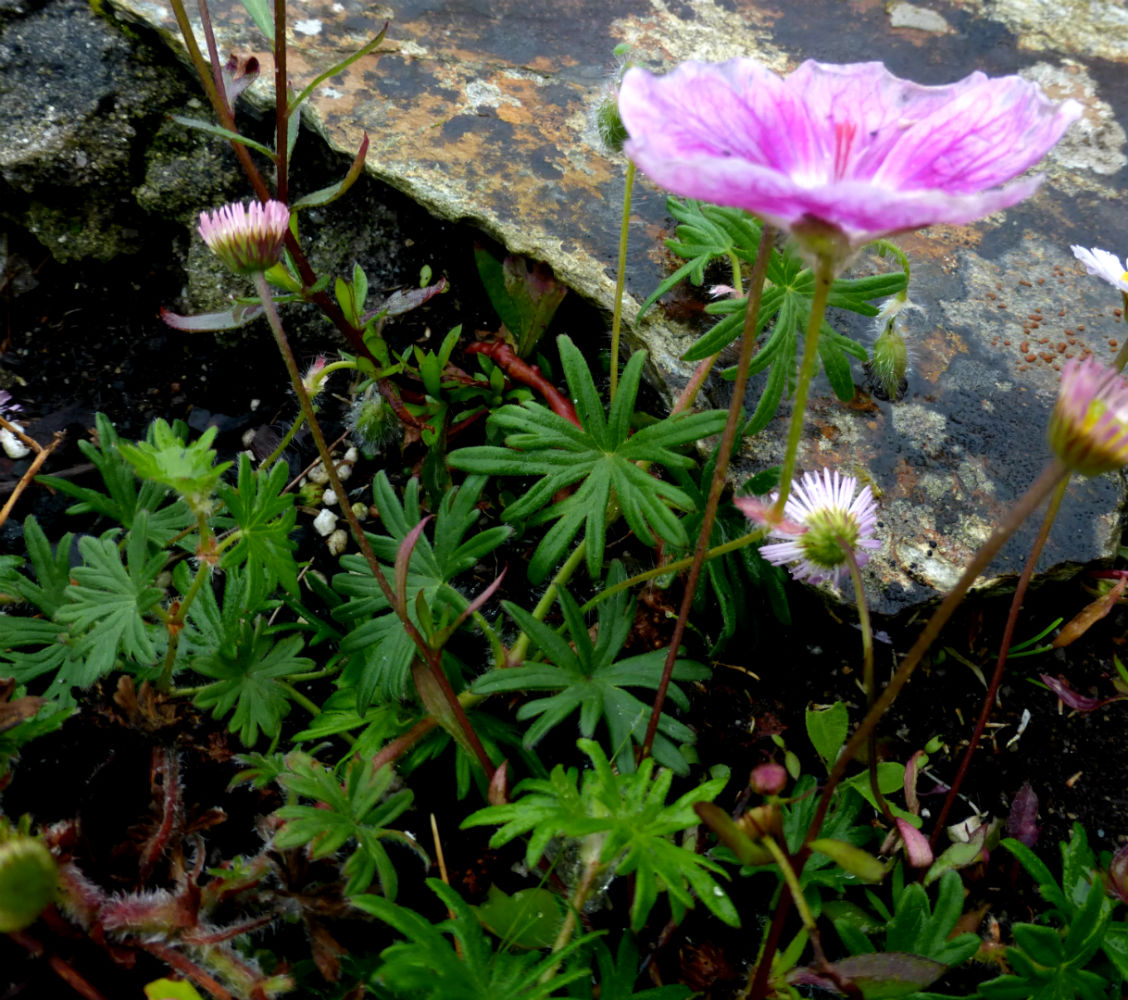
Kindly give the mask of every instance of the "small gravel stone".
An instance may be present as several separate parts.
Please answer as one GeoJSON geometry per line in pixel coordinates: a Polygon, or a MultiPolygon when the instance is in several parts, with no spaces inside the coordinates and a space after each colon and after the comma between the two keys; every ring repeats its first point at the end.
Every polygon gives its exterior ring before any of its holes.
{"type": "Polygon", "coordinates": [[[348,538],[348,533],[343,529],[338,528],[331,533],[327,539],[326,544],[330,553],[335,556],[339,555],[344,551],[347,546],[348,538]]]}
{"type": "Polygon", "coordinates": [[[330,535],[333,531],[336,525],[337,519],[337,515],[328,509],[322,509],[314,519],[313,524],[316,531],[323,537],[330,535]]]}
{"type": "Polygon", "coordinates": [[[323,485],[329,481],[329,475],[323,464],[319,463],[311,468],[308,474],[308,479],[316,484],[323,485]]]}

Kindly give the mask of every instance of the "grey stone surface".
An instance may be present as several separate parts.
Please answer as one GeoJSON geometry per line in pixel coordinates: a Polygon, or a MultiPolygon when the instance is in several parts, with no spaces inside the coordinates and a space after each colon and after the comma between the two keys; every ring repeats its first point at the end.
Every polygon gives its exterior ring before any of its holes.
{"type": "MultiPolygon", "coordinates": [[[[979,69],[995,74],[1018,72],[1040,82],[1053,97],[1082,100],[1087,113],[1044,164],[1049,180],[1030,202],[968,228],[939,227],[901,240],[913,262],[909,392],[902,403],[880,402],[862,389],[851,404],[840,404],[822,388],[812,401],[800,467],[831,465],[866,473],[881,493],[886,548],[870,565],[878,610],[895,611],[929,598],[950,584],[971,553],[1048,457],[1043,433],[1063,359],[1086,348],[1107,359],[1125,335],[1115,291],[1082,273],[1069,252],[1070,242],[1128,251],[1128,217],[1122,211],[1128,81],[1123,9],[1116,3],[989,0],[928,4],[950,29],[946,34],[896,25],[878,0],[790,0],[786,3],[573,0],[537,5],[507,1],[411,0],[385,7],[352,0],[308,0],[292,6],[292,70],[298,87],[392,21],[383,52],[360,61],[319,89],[307,116],[334,148],[352,154],[366,131],[372,140],[367,169],[443,218],[471,221],[515,251],[550,262],[558,275],[598,305],[610,308],[624,162],[599,147],[593,111],[609,92],[617,69],[610,49],[626,41],[635,60],[659,68],[689,57],[715,59],[751,54],[782,72],[809,56],[831,61],[883,59],[895,73],[939,84],[979,69]]],[[[1124,483],[1112,475],[1072,487],[1043,563],[1057,572],[1113,554],[1119,535],[1124,483]]],[[[663,194],[642,181],[633,207],[627,318],[673,264],[661,241],[672,233],[663,194]]],[[[675,394],[690,370],[679,358],[693,334],[674,310],[655,310],[628,332],[649,349],[667,394],[675,394]]],[[[223,51],[255,52],[266,69],[256,97],[268,97],[270,54],[235,0],[214,6],[223,51]]],[[[737,479],[779,460],[784,414],[739,457],[737,479]]],[[[118,11],[157,29],[178,50],[168,5],[147,0],[114,0],[118,11]]],[[[156,198],[179,183],[166,167],[147,170],[138,198],[156,198]]],[[[1034,527],[1005,549],[994,570],[1016,572],[1034,527]]],[[[55,140],[47,113],[25,146],[44,148],[55,140]]],[[[22,165],[0,158],[0,176],[11,185],[22,165]]],[[[874,331],[836,318],[865,341],[874,331]]],[[[723,405],[727,385],[717,382],[709,391],[723,405]]],[[[859,270],[888,265],[862,257],[859,270]]]]}

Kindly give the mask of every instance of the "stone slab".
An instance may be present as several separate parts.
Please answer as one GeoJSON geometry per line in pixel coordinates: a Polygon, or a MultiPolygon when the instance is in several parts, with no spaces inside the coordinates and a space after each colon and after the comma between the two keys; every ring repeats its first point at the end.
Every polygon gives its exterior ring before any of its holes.
{"type": "MultiPolygon", "coordinates": [[[[967,0],[910,5],[887,6],[879,0],[553,0],[537,4],[507,0],[408,0],[388,6],[349,0],[296,0],[290,4],[291,72],[298,87],[391,23],[383,52],[362,59],[318,90],[308,116],[333,147],[351,153],[368,132],[368,170],[442,217],[474,223],[513,251],[548,261],[563,280],[600,306],[610,308],[625,163],[601,148],[594,124],[594,109],[611,92],[618,69],[612,48],[626,42],[635,62],[661,69],[686,58],[719,59],[748,54],[783,72],[809,56],[828,61],[884,60],[894,73],[926,83],[946,83],[979,68],[994,75],[1017,72],[1036,80],[1055,98],[1075,97],[1087,112],[1042,166],[1049,178],[1035,199],[968,228],[939,227],[901,239],[914,267],[907,327],[912,365],[905,401],[881,403],[863,390],[848,406],[816,391],[800,468],[831,464],[865,473],[881,492],[886,548],[871,564],[877,610],[896,612],[942,591],[1047,459],[1044,431],[1063,359],[1088,348],[1106,360],[1126,334],[1115,291],[1084,274],[1069,252],[1071,242],[1128,252],[1128,214],[1122,211],[1128,93],[1128,13],[1112,0],[967,0]]],[[[1062,571],[1113,554],[1119,542],[1124,483],[1115,475],[1071,487],[1042,565],[1062,571]]],[[[634,200],[628,272],[628,319],[673,264],[661,241],[673,232],[662,193],[643,180],[634,200]]],[[[689,374],[679,355],[693,339],[684,309],[654,310],[630,333],[649,349],[658,377],[671,396],[689,374]]],[[[223,51],[256,52],[270,76],[265,43],[235,0],[221,0],[213,8],[223,51]]],[[[738,478],[779,459],[786,410],[738,461],[738,478]]],[[[153,26],[179,48],[169,6],[149,0],[111,0],[118,10],[153,26]]],[[[1035,529],[1032,525],[995,563],[999,573],[1016,573],[1035,529]]],[[[603,329],[568,333],[604,343],[603,329]]],[[[726,403],[723,383],[710,387],[718,406],[726,403]]],[[[863,342],[875,332],[853,325],[863,342]]],[[[886,265],[862,258],[860,270],[886,265]]]]}

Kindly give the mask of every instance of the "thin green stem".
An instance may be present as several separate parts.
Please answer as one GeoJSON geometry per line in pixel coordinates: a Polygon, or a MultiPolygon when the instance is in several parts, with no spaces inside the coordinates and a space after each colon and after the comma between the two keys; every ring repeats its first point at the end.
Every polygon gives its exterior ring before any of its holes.
{"type": "Polygon", "coordinates": [[[815,920],[803,893],[799,878],[792,865],[791,860],[783,851],[772,836],[768,835],[761,838],[760,842],[764,845],[774,858],[799,914],[802,924],[812,936],[817,934],[817,926],[815,920]]]}
{"type": "Polygon", "coordinates": [[[171,688],[171,681],[174,665],[178,654],[179,640],[187,615],[188,611],[202,587],[204,580],[210,577],[212,565],[209,561],[201,559],[195,575],[188,591],[180,601],[176,613],[164,622],[169,638],[162,669],[156,685],[159,691],[167,693],[171,688]]]}
{"type": "Polygon", "coordinates": [[[670,642],[659,685],[656,692],[640,753],[643,758],[650,753],[672,674],[688,621],[698,582],[705,560],[720,499],[727,481],[728,464],[743,422],[743,407],[749,367],[753,354],[761,298],[775,232],[774,226],[764,224],[750,280],[740,356],[726,423],[718,446],[716,461],[695,549],[686,582],[679,613],[670,642]]]}
{"type": "Polygon", "coordinates": [[[625,179],[618,252],[616,283],[611,336],[610,377],[610,401],[614,400],[618,385],[619,350],[628,242],[630,214],[636,168],[634,162],[629,160],[625,179]]]}
{"type": "Polygon", "coordinates": [[[312,717],[316,717],[320,715],[322,711],[321,707],[296,689],[290,681],[294,678],[289,678],[286,680],[280,680],[276,681],[277,685],[285,691],[291,699],[307,711],[312,717]]]}
{"type": "Polygon", "coordinates": [[[291,442],[304,421],[305,418],[303,413],[299,413],[279,443],[273,451],[261,465],[260,469],[264,472],[268,471],[284,452],[291,442]]]}
{"type": "Polygon", "coordinates": [[[782,519],[786,502],[789,496],[796,466],[799,442],[801,437],[810,383],[816,370],[818,342],[834,275],[831,259],[827,256],[819,256],[815,269],[815,288],[796,389],[794,397],[784,460],[781,469],[779,495],[770,515],[776,520],[782,519]]]}
{"type": "Polygon", "coordinates": [[[324,467],[355,540],[387,602],[397,613],[405,630],[427,665],[438,687],[451,709],[454,718],[487,777],[492,777],[494,768],[442,668],[440,650],[434,650],[419,632],[404,608],[400,607],[395,593],[383,572],[359,521],[350,503],[316,416],[273,300],[269,286],[262,272],[255,272],[254,281],[270,326],[324,467]]]}
{"type": "Polygon", "coordinates": [[[935,847],[961,787],[994,707],[1026,591],[1057,515],[1069,482],[1069,477],[1064,477],[1058,483],[1053,492],[1041,525],[1015,589],[1001,641],[994,671],[982,704],[977,723],[937,818],[930,839],[930,844],[935,847]]]}
{"type": "MultiPolygon", "coordinates": [[[[532,617],[538,621],[543,621],[556,599],[560,587],[564,586],[584,560],[586,549],[585,543],[582,539],[565,562],[556,573],[532,612],[532,617]]],[[[522,632],[514,643],[507,658],[510,666],[518,666],[524,661],[531,639],[526,633],[522,632]]]]}
{"type": "MultiPolygon", "coordinates": [[[[686,557],[653,568],[638,574],[605,589],[586,602],[580,609],[585,614],[604,600],[624,590],[630,589],[639,584],[655,578],[674,574],[690,567],[693,563],[693,557],[686,557]]],[[[768,531],[766,525],[750,533],[708,549],[704,557],[706,561],[732,552],[761,540],[768,531]]]]}
{"type": "MultiPolygon", "coordinates": [[[[873,633],[864,584],[859,565],[852,549],[845,539],[839,538],[853,584],[863,647],[863,678],[867,701],[867,710],[872,709],[877,697],[874,663],[873,633]]],[[[889,806],[880,790],[878,777],[877,738],[876,728],[872,728],[866,746],[867,765],[871,791],[880,811],[892,827],[894,820],[889,806]]]]}

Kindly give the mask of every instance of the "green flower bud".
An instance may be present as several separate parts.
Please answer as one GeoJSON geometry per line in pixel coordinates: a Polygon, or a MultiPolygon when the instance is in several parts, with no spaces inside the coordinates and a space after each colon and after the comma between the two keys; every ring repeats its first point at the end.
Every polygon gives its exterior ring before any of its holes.
{"type": "Polygon", "coordinates": [[[57,864],[45,844],[38,839],[19,833],[0,843],[0,932],[8,933],[20,930],[32,924],[43,910],[54,898],[58,875],[57,864]]]}

